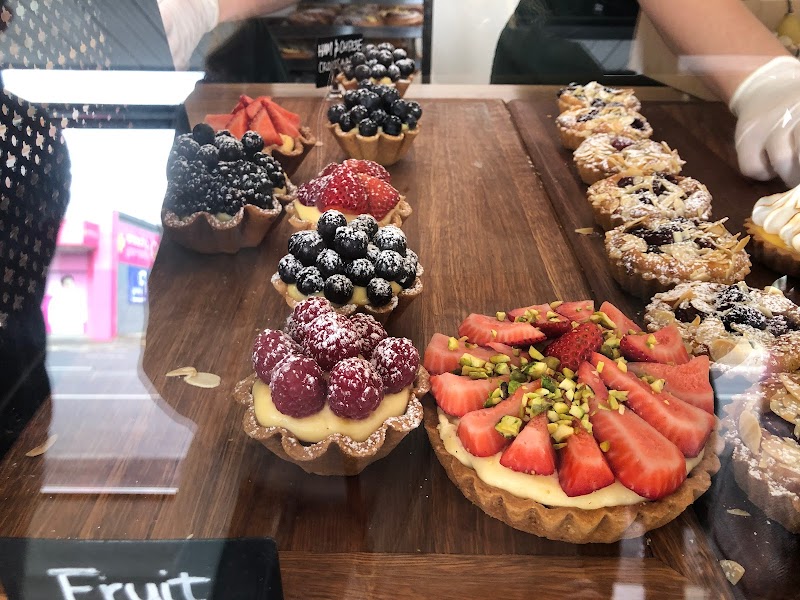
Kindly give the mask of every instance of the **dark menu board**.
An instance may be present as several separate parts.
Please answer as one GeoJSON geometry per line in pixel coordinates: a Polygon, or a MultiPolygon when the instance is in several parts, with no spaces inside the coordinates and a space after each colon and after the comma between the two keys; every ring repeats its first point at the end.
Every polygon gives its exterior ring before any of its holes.
{"type": "Polygon", "coordinates": [[[340,69],[341,62],[356,52],[361,50],[363,42],[363,35],[359,34],[346,35],[317,39],[317,46],[316,60],[317,64],[316,87],[324,87],[330,84],[340,69]]]}

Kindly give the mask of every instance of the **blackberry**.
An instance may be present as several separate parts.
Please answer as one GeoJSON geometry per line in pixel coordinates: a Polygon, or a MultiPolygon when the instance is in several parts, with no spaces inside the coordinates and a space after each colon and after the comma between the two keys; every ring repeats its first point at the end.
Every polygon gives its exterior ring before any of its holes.
{"type": "Polygon", "coordinates": [[[344,263],[339,255],[332,249],[325,249],[320,252],[316,258],[315,265],[324,279],[327,279],[333,275],[338,274],[343,274],[345,267],[344,263]]]}
{"type": "Polygon", "coordinates": [[[232,137],[220,137],[215,140],[215,144],[219,151],[219,156],[221,161],[235,161],[240,160],[243,156],[244,150],[241,142],[232,137]]]}
{"type": "Polygon", "coordinates": [[[358,105],[349,110],[349,115],[355,124],[359,123],[363,119],[367,118],[368,114],[368,110],[364,106],[358,105]]]}
{"type": "Polygon", "coordinates": [[[192,134],[183,134],[177,138],[175,145],[175,149],[178,155],[183,157],[190,161],[195,159],[200,148],[200,144],[193,139],[192,134]]]}
{"type": "Polygon", "coordinates": [[[387,69],[385,65],[379,63],[371,67],[370,76],[374,79],[379,81],[380,80],[387,76],[387,69]]]}
{"type": "Polygon", "coordinates": [[[777,336],[783,335],[792,330],[790,322],[782,315],[776,315],[766,321],[766,328],[772,335],[777,336]]]}
{"type": "Polygon", "coordinates": [[[392,57],[395,62],[398,61],[403,60],[407,58],[407,53],[404,49],[400,48],[399,48],[392,50],[392,57]]]}
{"type": "MultiPolygon", "coordinates": [[[[615,136],[610,142],[611,146],[618,151],[621,151],[633,144],[633,140],[619,136],[615,136]]],[[[619,187],[625,187],[620,185],[618,183],[619,187]]]]}
{"type": "Polygon", "coordinates": [[[599,98],[593,99],[590,105],[593,107],[597,107],[598,108],[602,107],[606,105],[605,101],[599,98]]]}
{"type": "Polygon", "coordinates": [[[294,233],[290,236],[288,244],[289,252],[295,256],[306,266],[314,265],[317,257],[325,248],[324,242],[318,232],[313,230],[305,230],[294,233]]]}
{"type": "Polygon", "coordinates": [[[401,73],[399,67],[395,64],[393,64],[388,66],[386,70],[386,74],[392,82],[398,81],[401,77],[401,73]]]}
{"type": "Polygon", "coordinates": [[[334,247],[343,258],[351,260],[365,257],[368,243],[367,234],[360,230],[349,227],[339,227],[334,236],[334,247]]]}
{"type": "Polygon", "coordinates": [[[327,112],[327,116],[330,123],[334,124],[338,123],[340,118],[346,111],[345,106],[341,104],[335,104],[330,106],[327,112]]]}
{"type": "Polygon", "coordinates": [[[371,137],[377,135],[378,131],[378,125],[372,119],[366,118],[359,122],[358,126],[359,134],[365,137],[371,137]]]}
{"type": "Polygon", "coordinates": [[[413,116],[418,120],[422,115],[422,111],[421,107],[418,102],[414,101],[408,101],[407,104],[409,110],[409,114],[413,116]]]}
{"type": "Polygon", "coordinates": [[[631,123],[631,127],[635,129],[640,130],[644,129],[644,122],[640,119],[635,117],[631,123]]]}
{"type": "Polygon", "coordinates": [[[673,228],[667,226],[665,227],[661,227],[655,230],[648,229],[644,227],[638,227],[627,232],[642,239],[650,246],[659,246],[674,243],[673,228]]]}
{"type": "Polygon", "coordinates": [[[392,288],[390,283],[384,279],[375,277],[371,280],[367,286],[366,291],[368,299],[372,305],[377,307],[386,305],[392,300],[392,288]]]}
{"type": "Polygon", "coordinates": [[[721,318],[722,321],[728,331],[734,331],[733,324],[747,325],[762,330],[767,327],[767,320],[763,313],[756,309],[751,307],[740,305],[736,305],[723,314],[721,318]]]}
{"type": "Polygon", "coordinates": [[[355,106],[360,103],[360,96],[357,90],[350,90],[344,93],[343,99],[344,105],[346,111],[351,109],[355,106]]]}
{"type": "Polygon", "coordinates": [[[278,272],[282,281],[288,284],[295,283],[297,275],[303,268],[303,264],[294,256],[292,254],[288,254],[280,259],[278,266],[278,272]]]}
{"type": "Polygon", "coordinates": [[[348,303],[352,297],[354,289],[354,285],[348,278],[341,274],[334,274],[326,279],[324,283],[324,295],[330,301],[335,304],[343,305],[348,303]]]}
{"type": "Polygon", "coordinates": [[[660,246],[656,245],[648,245],[647,250],[646,248],[646,253],[657,254],[663,253],[662,252],[660,246]]]}
{"type": "Polygon", "coordinates": [[[382,126],[385,133],[389,135],[399,135],[402,130],[402,122],[400,118],[394,115],[390,115],[386,117],[382,126]]]}
{"type": "Polygon", "coordinates": [[[333,247],[335,233],[338,228],[347,226],[347,220],[341,212],[334,210],[328,210],[321,215],[317,223],[317,230],[327,246],[333,247]]]}
{"type": "Polygon", "coordinates": [[[379,254],[380,254],[380,250],[377,246],[372,243],[369,243],[367,249],[367,253],[366,257],[372,264],[376,261],[379,254]]]}
{"type": "Polygon", "coordinates": [[[321,292],[324,287],[324,281],[316,267],[312,266],[308,266],[300,270],[296,276],[296,285],[299,292],[307,296],[321,292]]]}
{"type": "Polygon", "coordinates": [[[706,249],[713,249],[716,247],[714,243],[710,239],[706,238],[699,238],[694,240],[694,242],[699,248],[706,249]]]}
{"type": "Polygon", "coordinates": [[[211,169],[217,165],[219,160],[219,150],[212,144],[203,144],[197,154],[197,159],[204,164],[207,168],[211,169]]]}
{"type": "Polygon", "coordinates": [[[375,109],[370,115],[370,119],[372,119],[379,127],[383,124],[385,120],[388,115],[383,109],[375,109]]]}
{"type": "Polygon", "coordinates": [[[700,311],[690,304],[685,307],[679,307],[674,310],[675,318],[684,323],[690,323],[695,320],[699,315],[702,319],[705,315],[705,312],[700,311]]]}
{"type": "Polygon", "coordinates": [[[736,285],[732,285],[718,294],[715,303],[717,310],[724,311],[738,304],[745,303],[749,300],[748,295],[744,292],[736,285]]]}
{"type": "Polygon", "coordinates": [[[404,289],[411,287],[414,283],[416,279],[416,264],[408,257],[402,259],[402,265],[399,274],[394,280],[404,289]]]}
{"type": "Polygon", "coordinates": [[[623,177],[618,180],[617,186],[621,188],[625,188],[633,185],[634,183],[634,178],[630,176],[625,176],[627,177],[623,177]]]}
{"type": "Polygon", "coordinates": [[[578,122],[586,122],[595,118],[598,116],[599,112],[597,109],[593,109],[588,112],[582,115],[575,120],[578,122]]]}
{"type": "Polygon", "coordinates": [[[373,239],[379,228],[378,222],[372,215],[364,213],[364,214],[359,215],[350,223],[350,227],[364,231],[366,233],[369,240],[373,239]]]}
{"type": "Polygon", "coordinates": [[[264,141],[260,134],[254,131],[246,131],[242,138],[241,142],[246,155],[252,157],[255,153],[260,152],[264,147],[264,141]]]}
{"type": "Polygon", "coordinates": [[[179,157],[169,166],[167,175],[169,181],[177,185],[181,186],[185,184],[189,177],[189,163],[185,158],[179,157]]]}
{"type": "Polygon", "coordinates": [[[388,281],[395,281],[400,274],[403,266],[403,257],[398,253],[392,250],[384,250],[379,255],[375,263],[375,275],[388,281]]]}
{"type": "Polygon", "coordinates": [[[373,241],[376,246],[381,250],[393,250],[403,256],[405,256],[407,248],[407,243],[405,235],[398,227],[390,225],[380,229],[375,235],[373,241]]]}
{"type": "Polygon", "coordinates": [[[215,135],[213,128],[205,123],[199,123],[192,129],[192,135],[195,141],[200,145],[213,144],[215,135]]]}
{"type": "Polygon", "coordinates": [[[356,285],[364,287],[373,279],[375,271],[373,263],[368,258],[359,258],[345,265],[345,269],[344,274],[356,285]]]}

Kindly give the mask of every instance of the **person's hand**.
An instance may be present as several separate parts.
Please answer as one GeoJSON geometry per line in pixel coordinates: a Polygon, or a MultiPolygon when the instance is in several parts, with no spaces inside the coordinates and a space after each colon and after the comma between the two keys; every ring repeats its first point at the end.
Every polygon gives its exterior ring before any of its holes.
{"type": "Polygon", "coordinates": [[[744,175],[760,180],[768,180],[778,175],[790,188],[800,184],[800,61],[788,55],[774,58],[749,75],[734,92],[729,104],[731,110],[738,118],[735,137],[735,142],[740,170],[744,175]]]}

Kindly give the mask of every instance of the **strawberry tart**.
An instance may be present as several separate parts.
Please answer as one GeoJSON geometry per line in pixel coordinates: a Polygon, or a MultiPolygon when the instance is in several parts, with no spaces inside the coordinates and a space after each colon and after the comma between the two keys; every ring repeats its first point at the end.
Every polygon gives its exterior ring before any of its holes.
{"type": "Polygon", "coordinates": [[[513,527],[551,539],[575,543],[608,542],[639,536],[674,519],[710,486],[710,476],[720,468],[713,446],[716,421],[707,359],[690,359],[674,326],[648,334],[607,301],[596,311],[592,300],[534,305],[491,316],[471,314],[459,325],[458,338],[436,333],[425,351],[423,364],[429,372],[436,409],[426,409],[425,426],[435,451],[449,477],[474,504],[513,527]]]}
{"type": "Polygon", "coordinates": [[[235,398],[247,406],[243,424],[246,432],[278,456],[298,465],[307,472],[322,475],[355,475],[371,463],[387,455],[407,434],[422,422],[422,408],[418,399],[429,390],[428,374],[420,364],[419,353],[409,339],[389,337],[381,325],[369,315],[357,314],[349,318],[337,313],[327,299],[313,298],[296,305],[283,331],[267,329],[258,334],[254,342],[252,358],[255,373],[237,385],[235,398]]]}
{"type": "Polygon", "coordinates": [[[315,229],[320,216],[327,210],[336,210],[342,213],[349,222],[361,215],[372,215],[381,227],[390,224],[400,227],[405,219],[412,213],[412,208],[398,190],[391,185],[391,176],[384,167],[370,160],[347,159],[342,163],[330,163],[314,178],[298,187],[295,199],[286,206],[290,224],[297,229],[315,229]]]}

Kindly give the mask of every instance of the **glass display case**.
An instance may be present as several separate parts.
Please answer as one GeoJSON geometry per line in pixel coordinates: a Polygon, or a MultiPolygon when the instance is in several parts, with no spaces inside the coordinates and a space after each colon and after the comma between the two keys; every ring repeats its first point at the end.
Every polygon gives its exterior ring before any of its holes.
{"type": "Polygon", "coordinates": [[[552,597],[789,598],[797,596],[800,519],[800,318],[796,119],[800,65],[791,54],[792,3],[716,1],[731,50],[722,76],[705,61],[716,41],[685,41],[708,18],[704,8],[679,28],[664,4],[625,2],[400,2],[380,9],[382,18],[422,15],[422,25],[385,24],[360,38],[333,41],[341,60],[324,86],[296,82],[292,71],[318,71],[328,38],[358,33],[365,3],[137,2],[123,10],[112,2],[14,0],[2,3],[0,130],[0,556],[0,598],[409,598],[552,597]],[[286,59],[287,40],[302,39],[311,55],[286,59]],[[332,21],[306,31],[300,14],[332,21]],[[331,13],[337,4],[357,4],[362,12],[331,13]]]}

